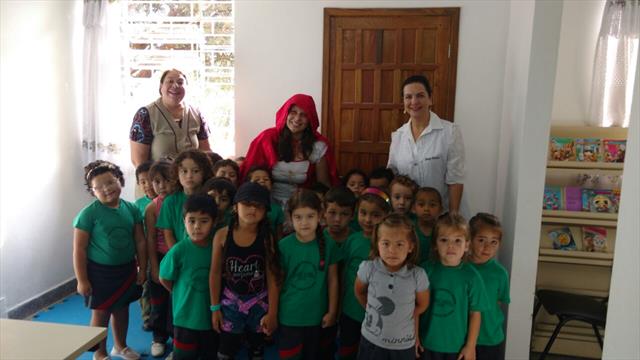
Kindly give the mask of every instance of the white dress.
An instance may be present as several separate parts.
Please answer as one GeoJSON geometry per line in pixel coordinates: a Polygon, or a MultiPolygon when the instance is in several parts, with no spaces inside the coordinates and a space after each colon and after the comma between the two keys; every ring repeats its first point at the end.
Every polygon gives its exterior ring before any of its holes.
{"type": "Polygon", "coordinates": [[[307,172],[310,164],[317,164],[327,151],[327,144],[321,141],[317,141],[313,144],[313,148],[308,160],[287,162],[283,161],[279,161],[273,166],[272,171],[273,180],[272,195],[273,199],[277,201],[285,208],[286,203],[293,194],[300,184],[304,184],[307,180],[307,172]]]}

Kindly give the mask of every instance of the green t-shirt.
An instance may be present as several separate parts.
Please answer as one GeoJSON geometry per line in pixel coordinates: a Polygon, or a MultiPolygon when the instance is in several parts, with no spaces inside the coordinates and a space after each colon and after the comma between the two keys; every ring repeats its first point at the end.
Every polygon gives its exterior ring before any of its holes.
{"type": "Polygon", "coordinates": [[[221,222],[216,223],[213,229],[212,233],[214,234],[219,230],[229,225],[232,215],[231,209],[229,206],[224,212],[223,217],[221,222]]]}
{"type": "Polygon", "coordinates": [[[283,224],[285,219],[284,212],[281,205],[274,201],[272,201],[270,205],[271,209],[267,213],[267,217],[270,223],[270,226],[273,232],[278,228],[277,227],[283,224]]]}
{"type": "Polygon", "coordinates": [[[477,270],[483,279],[488,301],[488,308],[481,313],[482,318],[480,332],[478,338],[478,345],[491,346],[501,344],[504,340],[504,332],[503,330],[504,316],[499,303],[507,304],[510,302],[508,273],[506,269],[494,259],[492,259],[483,264],[475,264],[470,262],[469,264],[477,270]]]}
{"type": "Polygon", "coordinates": [[[355,281],[360,264],[369,258],[371,247],[371,239],[366,237],[361,231],[351,235],[347,240],[342,250],[343,254],[344,268],[343,287],[342,312],[354,320],[361,322],[364,320],[365,310],[356,299],[354,291],[355,281]]]}
{"type": "Polygon", "coordinates": [[[188,196],[183,191],[179,191],[167,196],[164,200],[162,204],[156,225],[157,228],[161,229],[172,230],[176,241],[176,243],[184,239],[189,239],[184,225],[183,210],[183,206],[188,196]]]}
{"type": "Polygon", "coordinates": [[[320,271],[320,256],[317,238],[305,244],[298,240],[295,233],[285,237],[278,242],[282,270],[285,275],[279,301],[279,323],[288,326],[317,326],[321,324],[322,317],[328,312],[328,270],[330,265],[338,263],[338,253],[336,244],[329,238],[325,238],[325,266],[320,271]]]}
{"type": "Polygon", "coordinates": [[[456,353],[460,351],[465,344],[468,327],[469,313],[473,311],[484,311],[487,307],[487,298],[482,279],[477,271],[466,262],[454,267],[443,266],[440,261],[427,261],[420,265],[426,270],[430,284],[430,304],[427,310],[420,318],[420,337],[422,345],[429,350],[437,352],[456,353]]]}
{"type": "Polygon", "coordinates": [[[343,259],[343,254],[344,246],[346,243],[348,239],[348,237],[352,235],[353,233],[350,229],[347,238],[340,242],[336,241],[336,239],[332,237],[327,227],[323,230],[323,234],[328,238],[329,238],[334,241],[338,249],[338,253],[339,257],[338,262],[342,261],[343,259]]]}
{"type": "MultiPolygon", "coordinates": [[[[146,195],[136,200],[135,203],[136,207],[138,207],[144,221],[146,208],[152,201],[153,200],[146,195]]],[[[143,229],[146,236],[146,222],[143,221],[143,229]]]]}
{"type": "Polygon", "coordinates": [[[430,252],[432,237],[432,233],[429,235],[424,234],[421,230],[418,223],[419,222],[415,218],[414,223],[416,234],[418,238],[420,252],[419,263],[429,260],[429,256],[430,252]]]}
{"type": "Polygon", "coordinates": [[[173,320],[174,325],[195,330],[208,330],[212,328],[211,321],[209,283],[209,273],[212,255],[212,245],[211,241],[206,247],[199,247],[188,238],[179,242],[169,250],[161,262],[159,277],[173,282],[172,300],[173,320]]]}
{"type": "Polygon", "coordinates": [[[87,251],[87,256],[90,260],[103,265],[120,265],[128,263],[134,259],[136,254],[135,233],[135,225],[142,223],[142,216],[137,207],[132,203],[121,199],[118,208],[111,208],[104,205],[97,199],[81,210],[73,222],[73,227],[90,233],[87,251]]]}

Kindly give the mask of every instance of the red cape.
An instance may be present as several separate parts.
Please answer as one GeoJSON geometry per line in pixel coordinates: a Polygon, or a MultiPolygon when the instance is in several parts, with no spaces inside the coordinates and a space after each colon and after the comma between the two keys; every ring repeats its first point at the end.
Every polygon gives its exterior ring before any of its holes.
{"type": "MultiPolygon", "coordinates": [[[[245,178],[248,171],[252,166],[259,165],[267,166],[270,170],[278,160],[277,148],[278,138],[280,133],[286,125],[286,120],[290,109],[294,104],[303,109],[309,120],[309,125],[313,131],[316,141],[323,141],[327,146],[327,150],[324,156],[328,167],[330,180],[335,187],[339,182],[334,155],[327,138],[322,135],[317,131],[319,124],[315,103],[311,96],[303,94],[296,94],[287,100],[276,113],[276,126],[262,131],[251,143],[248,151],[240,169],[241,180],[245,178]]],[[[315,164],[310,164],[307,176],[307,180],[303,186],[306,187],[316,182],[315,164]]]]}

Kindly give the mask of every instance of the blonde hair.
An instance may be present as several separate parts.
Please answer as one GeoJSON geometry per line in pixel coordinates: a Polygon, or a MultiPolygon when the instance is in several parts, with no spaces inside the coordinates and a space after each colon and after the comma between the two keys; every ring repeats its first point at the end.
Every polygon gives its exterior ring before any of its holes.
{"type": "Polygon", "coordinates": [[[460,231],[464,233],[466,243],[470,240],[469,231],[469,227],[465,218],[457,213],[445,213],[439,217],[437,221],[433,231],[433,235],[431,243],[431,253],[436,259],[440,259],[437,250],[437,240],[441,233],[442,233],[446,230],[460,231]]]}
{"type": "Polygon", "coordinates": [[[372,245],[370,253],[370,258],[373,259],[380,257],[378,246],[379,236],[379,229],[383,226],[395,229],[403,229],[407,231],[409,240],[414,246],[413,252],[409,253],[405,261],[409,268],[418,265],[420,252],[419,247],[419,243],[413,223],[407,216],[395,213],[392,213],[384,218],[382,222],[376,225],[376,226],[371,238],[372,245]]]}

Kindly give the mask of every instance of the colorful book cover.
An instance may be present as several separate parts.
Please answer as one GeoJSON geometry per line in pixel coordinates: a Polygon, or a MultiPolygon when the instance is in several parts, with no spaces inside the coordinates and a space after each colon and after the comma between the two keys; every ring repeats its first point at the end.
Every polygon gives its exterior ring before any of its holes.
{"type": "Polygon", "coordinates": [[[556,137],[551,137],[550,142],[549,155],[549,159],[557,161],[575,161],[576,157],[575,150],[575,144],[574,139],[570,138],[556,137]]]}
{"type": "Polygon", "coordinates": [[[565,209],[569,211],[582,211],[582,192],[580,187],[566,187],[562,190],[564,190],[564,199],[565,209]]]}
{"type": "Polygon", "coordinates": [[[562,207],[562,191],[560,187],[545,187],[544,191],[543,202],[543,210],[560,210],[562,207]]]}
{"type": "Polygon", "coordinates": [[[625,155],[626,149],[626,140],[604,139],[603,142],[603,158],[605,162],[621,163],[624,162],[625,155]]]}
{"type": "Polygon", "coordinates": [[[594,138],[580,138],[575,140],[576,152],[576,157],[577,161],[590,162],[596,162],[601,160],[601,151],[600,153],[601,140],[594,138]]]}
{"type": "Polygon", "coordinates": [[[582,189],[582,210],[585,211],[605,213],[617,213],[618,209],[619,196],[615,195],[614,191],[602,189],[582,189]]]}
{"type": "Polygon", "coordinates": [[[607,229],[603,227],[586,226],[582,228],[583,238],[582,236],[583,251],[592,252],[606,252],[607,248],[607,229]]]}
{"type": "Polygon", "coordinates": [[[550,230],[548,233],[549,237],[553,240],[553,248],[560,250],[576,250],[576,244],[572,233],[569,227],[563,227],[558,229],[550,230]]]}

